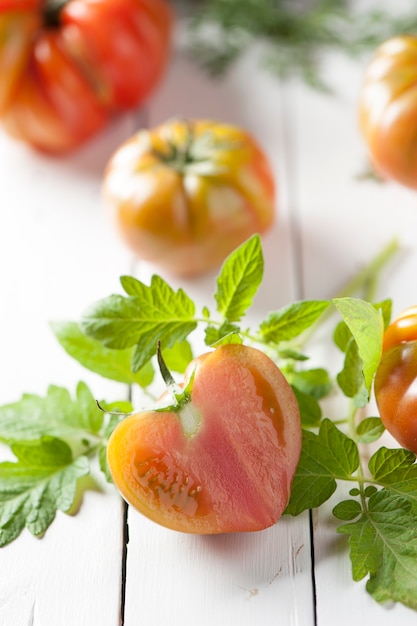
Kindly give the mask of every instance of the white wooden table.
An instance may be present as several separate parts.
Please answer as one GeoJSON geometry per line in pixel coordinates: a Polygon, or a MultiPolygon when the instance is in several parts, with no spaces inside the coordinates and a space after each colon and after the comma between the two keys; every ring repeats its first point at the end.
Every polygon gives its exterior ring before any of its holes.
{"type": "MultiPolygon", "coordinates": [[[[133,133],[145,115],[150,126],[176,115],[212,118],[241,125],[255,135],[271,159],[278,183],[277,226],[264,240],[267,274],[254,308],[261,315],[299,298],[328,298],[396,233],[407,253],[385,274],[378,297],[393,297],[396,312],[417,302],[417,195],[393,184],[382,185],[357,180],[367,164],[365,149],[357,129],[356,104],[363,67],[336,55],[325,60],[324,71],[337,93],[334,97],[315,93],[297,81],[284,85],[258,69],[255,57],[243,58],[225,79],[213,83],[179,50],[174,56],[166,78],[144,112],[119,119],[99,137],[73,155],[58,160],[38,155],[0,134],[0,347],[0,405],[18,400],[25,391],[43,395],[51,382],[74,390],[78,380],[85,380],[98,397],[121,398],[129,390],[85,371],[61,350],[48,325],[51,320],[76,320],[92,301],[119,291],[120,274],[147,275],[153,269],[137,263],[119,241],[106,218],[100,199],[100,186],[104,163],[123,139],[133,133]]],[[[288,626],[415,625],[417,615],[401,606],[386,608],[375,603],[360,583],[352,583],[346,537],[336,534],[331,501],[317,512],[280,520],[276,526],[260,533],[211,537],[196,537],[174,533],[148,521],[129,508],[127,512],[118,494],[96,472],[96,484],[86,491],[76,516],[59,514],[42,540],[25,531],[15,542],[0,550],[0,626],[180,626],[279,625],[288,626]]],[[[214,290],[213,275],[182,285],[200,301],[214,290]]]]}

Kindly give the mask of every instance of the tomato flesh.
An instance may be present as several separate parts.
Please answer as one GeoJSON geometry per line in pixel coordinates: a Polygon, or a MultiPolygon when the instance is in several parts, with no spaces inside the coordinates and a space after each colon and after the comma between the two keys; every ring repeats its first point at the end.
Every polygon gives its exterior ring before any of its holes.
{"type": "Polygon", "coordinates": [[[279,519],[288,503],[292,481],[301,449],[301,430],[298,406],[291,388],[277,367],[267,356],[255,349],[239,345],[227,345],[200,357],[190,364],[185,376],[186,381],[193,375],[191,399],[184,409],[166,412],[150,411],[128,417],[117,426],[110,439],[108,447],[108,462],[115,483],[127,501],[153,521],[178,531],[202,534],[259,530],[271,526],[279,519]],[[185,423],[180,414],[183,410],[187,411],[185,423]]]}

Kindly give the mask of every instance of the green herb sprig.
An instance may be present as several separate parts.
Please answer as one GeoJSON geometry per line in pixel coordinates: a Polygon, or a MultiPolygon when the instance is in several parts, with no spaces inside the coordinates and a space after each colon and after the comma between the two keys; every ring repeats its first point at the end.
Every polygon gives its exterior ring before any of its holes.
{"type": "Polygon", "coordinates": [[[417,30],[417,16],[415,10],[401,15],[378,9],[362,12],[353,9],[348,1],[330,0],[296,1],[292,0],[201,0],[188,10],[187,30],[191,55],[205,69],[214,76],[221,75],[254,44],[263,44],[260,65],[282,78],[298,75],[313,87],[329,91],[332,87],[323,79],[320,64],[322,53],[330,49],[352,57],[374,49],[386,39],[394,35],[412,33],[417,30]]]}
{"type": "MultiPolygon", "coordinates": [[[[415,454],[401,448],[391,449],[382,446],[370,455],[362,455],[362,446],[374,445],[385,431],[380,418],[366,413],[382,351],[382,336],[391,316],[391,301],[375,302],[349,295],[349,291],[367,287],[374,291],[376,277],[398,247],[392,242],[337,297],[330,300],[297,301],[267,315],[255,325],[247,327],[247,315],[263,279],[264,263],[260,236],[255,235],[229,256],[218,274],[212,302],[200,309],[183,289],[175,290],[159,276],[153,276],[149,285],[129,275],[121,278],[124,295],[113,294],[90,306],[79,323],[63,322],[51,324],[53,331],[64,349],[84,367],[106,378],[142,388],[144,399],[152,406],[151,386],[155,384],[157,346],[161,346],[166,365],[172,372],[183,373],[200,341],[206,351],[224,343],[237,342],[255,345],[266,352],[276,361],[292,386],[300,407],[303,427],[303,446],[286,514],[293,516],[322,505],[331,497],[336,498],[340,483],[349,484],[349,498],[343,494],[333,508],[333,514],[341,523],[337,532],[348,537],[353,580],[367,579],[367,590],[378,601],[395,601],[417,610],[417,466],[415,454]],[[306,347],[313,331],[331,316],[337,317],[330,344],[341,352],[340,371],[336,374],[319,367],[310,367],[306,347]],[[323,415],[322,400],[337,390],[346,400],[345,414],[330,418],[323,415]]],[[[44,398],[26,393],[19,402],[0,407],[0,437],[15,459],[0,463],[0,546],[10,543],[26,528],[36,536],[43,534],[52,522],[57,510],[70,511],[80,487],[80,479],[93,472],[90,462],[98,456],[103,474],[109,479],[106,463],[106,443],[115,425],[134,409],[128,401],[98,402],[84,383],[79,383],[74,399],[66,389],[51,386],[44,398]]]]}

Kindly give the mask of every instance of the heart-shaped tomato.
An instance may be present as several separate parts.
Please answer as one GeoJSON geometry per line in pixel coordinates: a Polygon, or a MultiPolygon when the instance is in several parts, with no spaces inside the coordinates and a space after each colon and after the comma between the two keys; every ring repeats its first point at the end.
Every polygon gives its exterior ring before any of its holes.
{"type": "MultiPolygon", "coordinates": [[[[280,518],[289,500],[291,486],[301,449],[301,429],[298,405],[291,388],[276,364],[260,350],[238,344],[228,344],[194,359],[188,367],[172,407],[133,414],[123,420],[115,429],[108,443],[108,463],[114,482],[126,500],[142,513],[159,524],[178,531],[203,534],[261,530],[272,525],[280,518]]],[[[161,399],[158,407],[166,407],[169,396],[167,392],[161,399]]]]}

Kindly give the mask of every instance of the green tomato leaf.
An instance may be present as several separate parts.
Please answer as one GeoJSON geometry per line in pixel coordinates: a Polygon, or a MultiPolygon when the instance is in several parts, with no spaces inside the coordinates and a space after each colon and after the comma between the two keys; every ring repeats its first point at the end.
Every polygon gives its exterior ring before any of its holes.
{"type": "Polygon", "coordinates": [[[228,322],[235,322],[239,321],[251,305],[263,277],[264,263],[260,235],[254,235],[238,248],[225,260],[217,280],[217,290],[215,294],[215,299],[217,306],[217,310],[228,322]]]}
{"type": "Polygon", "coordinates": [[[74,459],[70,448],[65,442],[53,437],[46,436],[36,441],[15,442],[11,447],[17,461],[0,463],[0,547],[16,539],[25,527],[36,536],[43,534],[55,518],[57,509],[65,512],[69,511],[74,501],[78,479],[89,473],[89,464],[85,456],[74,459]]]}
{"type": "Polygon", "coordinates": [[[359,465],[359,454],[356,444],[339,430],[330,420],[324,419],[321,423],[318,435],[308,431],[303,431],[303,442],[301,455],[293,482],[290,500],[286,512],[292,515],[297,515],[305,510],[319,506],[331,496],[337,487],[336,480],[341,479],[349,479],[359,465]]]}
{"type": "Polygon", "coordinates": [[[214,346],[220,345],[223,339],[233,335],[239,336],[240,328],[235,324],[225,321],[220,327],[214,326],[207,326],[205,330],[205,344],[211,347],[214,346]]]}
{"type": "Polygon", "coordinates": [[[381,310],[377,308],[373,305],[363,300],[351,298],[339,298],[332,300],[350,331],[357,345],[358,354],[363,363],[362,370],[368,400],[374,375],[379,364],[382,352],[382,339],[384,328],[384,324],[381,310]]]}
{"type": "Polygon", "coordinates": [[[338,519],[345,521],[350,521],[356,518],[360,515],[362,511],[361,506],[358,501],[349,499],[342,501],[335,506],[332,511],[334,516],[338,519]]]}
{"type": "Polygon", "coordinates": [[[302,426],[305,428],[312,428],[319,425],[322,417],[322,410],[316,398],[299,390],[298,388],[293,386],[292,389],[297,400],[300,412],[302,426]]]}
{"type": "Polygon", "coordinates": [[[324,397],[329,393],[333,386],[333,384],[327,371],[322,368],[312,368],[314,369],[293,371],[288,374],[288,378],[291,384],[299,390],[304,393],[312,396],[318,400],[324,397]]]}
{"type": "Polygon", "coordinates": [[[130,348],[122,350],[118,350],[107,348],[99,341],[83,333],[79,324],[72,322],[52,322],[51,327],[60,344],[68,354],[79,362],[85,368],[105,378],[127,384],[139,384],[143,389],[152,383],[154,376],[154,370],[150,361],[136,373],[132,372],[131,363],[134,349],[130,348]]]}
{"type": "Polygon", "coordinates": [[[347,326],[345,322],[342,321],[337,324],[333,336],[333,340],[335,344],[342,352],[346,352],[350,343],[352,340],[352,334],[347,326]]]}
{"type": "Polygon", "coordinates": [[[193,358],[193,354],[192,349],[188,341],[184,340],[184,341],[175,343],[172,347],[164,349],[164,360],[169,370],[174,371],[181,374],[185,372],[185,370],[193,358]]]}
{"type": "Polygon", "coordinates": [[[362,420],[358,425],[357,429],[358,441],[361,443],[371,443],[379,439],[384,432],[385,428],[380,418],[378,417],[369,417],[362,420]]]}
{"type": "Polygon", "coordinates": [[[344,363],[343,368],[337,376],[337,381],[340,388],[346,397],[353,399],[356,406],[361,407],[366,405],[369,398],[369,394],[366,388],[363,373],[363,362],[359,355],[358,347],[355,341],[351,339],[346,348],[344,363]]]}
{"type": "Polygon", "coordinates": [[[309,357],[292,348],[283,348],[285,349],[280,349],[278,352],[279,358],[285,360],[301,361],[305,361],[309,360],[309,357]]]}
{"type": "Polygon", "coordinates": [[[113,483],[113,481],[108,464],[107,459],[107,445],[101,445],[98,451],[98,455],[99,467],[108,483],[113,483]]]}
{"type": "Polygon", "coordinates": [[[392,299],[387,299],[385,300],[374,304],[374,307],[381,312],[383,320],[384,330],[387,328],[391,320],[392,314],[392,299]]]}
{"type": "Polygon", "coordinates": [[[275,312],[270,313],[266,319],[261,323],[259,329],[264,341],[278,344],[283,341],[289,341],[297,337],[314,324],[329,306],[330,301],[299,301],[285,307],[275,312]]]}
{"type": "Polygon", "coordinates": [[[404,498],[393,495],[383,488],[369,498],[367,509],[358,521],[346,524],[338,528],[338,532],[349,535],[350,553],[354,581],[361,580],[368,575],[367,590],[378,602],[400,602],[413,609],[417,609],[417,517],[408,501],[404,498]]]}
{"type": "Polygon", "coordinates": [[[55,386],[49,386],[46,397],[29,394],[24,394],[20,401],[6,405],[0,406],[0,440],[9,444],[16,441],[40,439],[45,434],[72,442],[81,442],[85,448],[96,440],[96,436],[103,424],[104,414],[98,407],[94,398],[87,386],[83,383],[78,383],[75,400],[66,389],[55,386]]]}
{"type": "Polygon", "coordinates": [[[242,338],[239,333],[233,332],[230,333],[226,335],[225,335],[212,345],[213,348],[216,348],[222,345],[231,344],[242,344],[243,342],[242,338]]]}
{"type": "Polygon", "coordinates": [[[98,302],[87,311],[82,320],[82,331],[101,342],[106,348],[121,349],[135,346],[131,365],[133,372],[137,372],[155,355],[158,341],[160,341],[163,349],[171,348],[175,343],[184,341],[196,327],[194,302],[180,288],[176,293],[161,277],[154,275],[149,287],[133,277],[121,277],[122,285],[129,294],[128,297],[113,295],[98,302]]]}
{"type": "Polygon", "coordinates": [[[415,463],[416,457],[412,452],[401,448],[397,449],[389,449],[381,446],[370,459],[368,465],[371,473],[378,484],[385,487],[391,494],[406,497],[417,511],[417,464],[415,463]]]}

